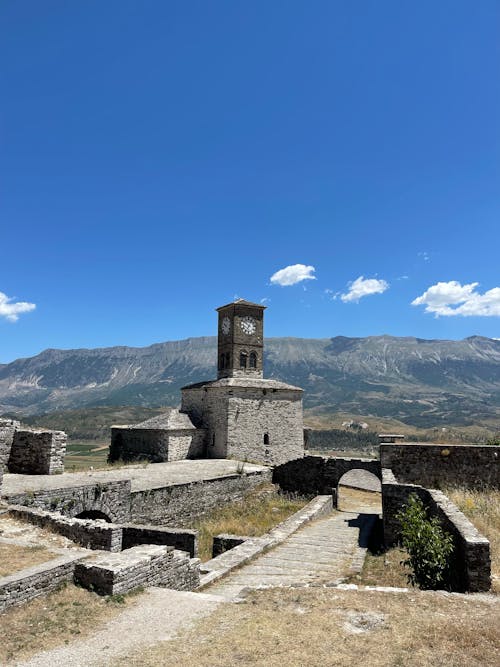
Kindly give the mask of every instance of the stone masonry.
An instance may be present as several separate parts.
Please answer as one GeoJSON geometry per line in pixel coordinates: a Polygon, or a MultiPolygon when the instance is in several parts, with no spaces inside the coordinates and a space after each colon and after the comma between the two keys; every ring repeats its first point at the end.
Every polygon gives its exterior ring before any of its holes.
{"type": "Polygon", "coordinates": [[[124,461],[147,460],[153,463],[174,461],[203,456],[204,433],[193,425],[188,415],[171,408],[162,414],[135,425],[113,426],[111,432],[111,443],[108,460],[112,462],[120,459],[124,461]]]}
{"type": "Polygon", "coordinates": [[[199,584],[199,559],[192,559],[185,552],[174,550],[172,546],[154,545],[141,545],[126,550],[118,554],[99,554],[76,564],[74,577],[77,584],[94,591],[101,595],[122,594],[142,586],[162,586],[176,590],[194,590],[199,584]]]}
{"type": "Polygon", "coordinates": [[[14,436],[8,464],[9,471],[13,473],[30,474],[56,474],[64,471],[64,458],[66,450],[67,435],[61,431],[29,430],[16,430],[14,436]]]}

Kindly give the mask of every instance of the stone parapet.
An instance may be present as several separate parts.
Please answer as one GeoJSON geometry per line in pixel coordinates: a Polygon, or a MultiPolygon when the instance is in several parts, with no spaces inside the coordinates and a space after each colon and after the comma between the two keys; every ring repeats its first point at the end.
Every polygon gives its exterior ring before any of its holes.
{"type": "Polygon", "coordinates": [[[391,470],[383,468],[382,493],[384,539],[386,546],[392,546],[398,542],[401,528],[396,516],[412,494],[418,496],[422,501],[430,516],[437,516],[443,528],[453,536],[454,548],[448,584],[452,590],[462,592],[477,592],[490,590],[491,584],[491,562],[489,542],[443,493],[437,490],[427,489],[420,485],[399,483],[391,470]]]}
{"type": "Polygon", "coordinates": [[[419,484],[428,488],[442,488],[446,486],[464,486],[468,488],[500,487],[500,447],[496,446],[462,445],[450,445],[410,443],[404,445],[396,444],[380,445],[380,458],[382,468],[391,469],[397,480],[401,483],[419,484]]]}

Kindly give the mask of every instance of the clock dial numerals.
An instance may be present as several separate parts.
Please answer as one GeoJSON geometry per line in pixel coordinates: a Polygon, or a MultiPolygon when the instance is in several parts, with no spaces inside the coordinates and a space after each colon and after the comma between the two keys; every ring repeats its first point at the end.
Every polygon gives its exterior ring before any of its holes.
{"type": "Polygon", "coordinates": [[[221,326],[222,332],[224,335],[228,335],[230,331],[231,327],[231,323],[229,318],[228,317],[224,317],[222,321],[222,325],[221,326]]]}
{"type": "Polygon", "coordinates": [[[253,317],[247,316],[242,318],[240,322],[240,326],[243,332],[248,335],[255,333],[256,329],[256,323],[253,317]]]}

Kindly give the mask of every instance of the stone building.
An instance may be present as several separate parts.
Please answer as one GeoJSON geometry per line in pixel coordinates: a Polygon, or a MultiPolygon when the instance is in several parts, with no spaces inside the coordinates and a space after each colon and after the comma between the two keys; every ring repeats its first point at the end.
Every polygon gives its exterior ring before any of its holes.
{"type": "Polygon", "coordinates": [[[235,458],[275,465],[304,456],[303,434],[302,389],[276,380],[263,378],[263,318],[265,307],[241,299],[217,309],[219,314],[218,333],[218,379],[186,386],[181,389],[182,395],[181,411],[187,413],[195,425],[205,430],[205,452],[207,457],[222,458],[235,458]]]}
{"type": "Polygon", "coordinates": [[[182,388],[182,401],[180,410],[172,409],[159,417],[133,426],[116,426],[112,428],[112,441],[110,449],[110,461],[121,459],[129,460],[146,458],[154,462],[203,457],[216,458],[233,458],[274,465],[304,456],[302,397],[302,389],[276,380],[263,378],[263,322],[264,306],[240,299],[218,309],[218,378],[214,380],[189,385],[182,388]]]}
{"type": "Polygon", "coordinates": [[[204,450],[204,432],[193,425],[188,415],[172,408],[162,414],[135,425],[112,426],[110,451],[108,457],[110,462],[120,459],[126,461],[132,461],[146,458],[152,462],[165,462],[202,457],[204,450]]]}

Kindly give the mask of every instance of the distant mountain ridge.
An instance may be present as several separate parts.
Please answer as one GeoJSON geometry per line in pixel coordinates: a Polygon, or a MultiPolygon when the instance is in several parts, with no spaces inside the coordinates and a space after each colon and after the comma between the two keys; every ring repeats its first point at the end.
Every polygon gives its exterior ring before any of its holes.
{"type": "MultiPolygon", "coordinates": [[[[266,340],[265,376],[281,379],[304,388],[304,405],[320,412],[343,412],[394,418],[412,425],[425,427],[443,424],[479,424],[500,419],[500,341],[474,335],[461,341],[433,340],[385,335],[363,338],[338,337],[323,339],[271,338],[266,340]]],[[[35,356],[0,365],[0,412],[30,415],[66,409],[106,405],[130,405],[153,406],[179,404],[179,388],[185,384],[216,377],[216,337],[201,337],[156,344],[141,348],[124,347],[66,350],[48,349],[35,356]]]]}

